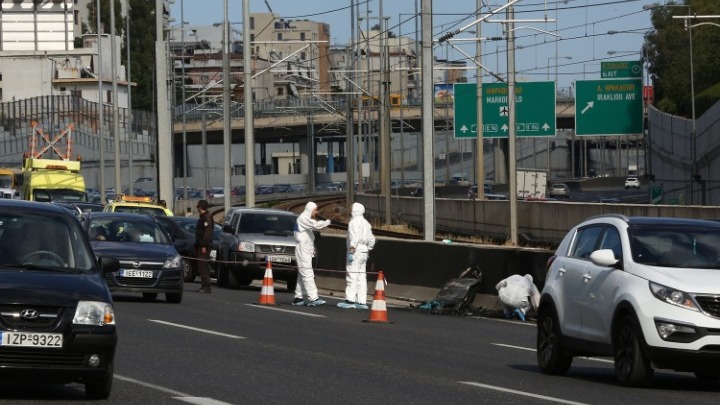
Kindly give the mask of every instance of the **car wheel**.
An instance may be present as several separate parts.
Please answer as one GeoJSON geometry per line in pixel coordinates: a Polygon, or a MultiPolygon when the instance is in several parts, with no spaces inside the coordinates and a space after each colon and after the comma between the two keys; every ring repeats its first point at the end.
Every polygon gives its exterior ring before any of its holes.
{"type": "Polygon", "coordinates": [[[565,374],[571,366],[573,357],[565,353],[565,350],[562,344],[562,334],[559,327],[559,323],[556,315],[554,309],[541,308],[538,314],[537,323],[538,327],[537,332],[536,350],[538,364],[544,373],[558,375],[565,374]]]}
{"type": "Polygon", "coordinates": [[[189,260],[183,260],[183,270],[182,268],[183,280],[185,282],[194,282],[195,278],[196,278],[195,274],[194,267],[189,260]]]}
{"type": "Polygon", "coordinates": [[[148,301],[156,300],[158,295],[157,293],[144,293],[146,292],[142,293],[143,299],[143,300],[148,301]]]}
{"type": "Polygon", "coordinates": [[[287,291],[290,292],[294,292],[296,288],[297,284],[297,276],[289,278],[286,282],[287,286],[287,291]]]}
{"type": "Polygon", "coordinates": [[[217,285],[220,287],[227,287],[228,285],[228,277],[229,279],[227,265],[223,264],[218,264],[217,273],[217,285]]]}
{"type": "Polygon", "coordinates": [[[644,352],[642,345],[644,338],[639,326],[634,318],[629,315],[625,315],[621,320],[618,326],[613,339],[613,345],[615,369],[616,376],[620,383],[625,386],[641,386],[647,383],[653,372],[648,359],[644,352]]]}
{"type": "Polygon", "coordinates": [[[87,399],[96,400],[102,400],[107,399],[110,395],[112,387],[113,379],[113,368],[111,365],[109,374],[107,376],[100,380],[88,382],[85,383],[85,391],[87,399]]]}
{"type": "Polygon", "coordinates": [[[183,298],[183,294],[182,291],[178,293],[167,293],[165,294],[166,300],[166,302],[171,303],[181,303],[183,298]]]}
{"type": "Polygon", "coordinates": [[[720,378],[720,372],[714,371],[694,371],[695,378],[702,383],[711,384],[717,383],[720,378]]]}

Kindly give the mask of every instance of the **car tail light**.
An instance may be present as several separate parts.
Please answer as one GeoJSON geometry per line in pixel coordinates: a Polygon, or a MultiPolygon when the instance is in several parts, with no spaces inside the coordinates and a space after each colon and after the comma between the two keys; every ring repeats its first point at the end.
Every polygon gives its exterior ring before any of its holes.
{"type": "Polygon", "coordinates": [[[549,257],[546,263],[546,274],[545,278],[547,281],[548,277],[548,274],[550,270],[552,264],[557,257],[557,255],[553,255],[549,257]]]}

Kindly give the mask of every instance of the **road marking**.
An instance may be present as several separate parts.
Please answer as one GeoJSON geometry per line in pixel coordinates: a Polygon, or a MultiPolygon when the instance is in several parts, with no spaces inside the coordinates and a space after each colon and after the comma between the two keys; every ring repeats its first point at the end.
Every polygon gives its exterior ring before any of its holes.
{"type": "MultiPolygon", "coordinates": [[[[510,345],[498,343],[491,343],[492,345],[510,348],[521,350],[536,352],[536,350],[537,349],[510,345]]],[[[613,364],[614,360],[605,359],[601,358],[581,357],[576,357],[578,358],[593,361],[613,364]]]]}
{"type": "Polygon", "coordinates": [[[159,391],[172,395],[174,399],[177,399],[186,402],[199,405],[230,405],[230,403],[219,401],[211,398],[203,397],[196,397],[185,393],[161,386],[141,381],[128,377],[116,374],[113,376],[116,379],[159,391]]]}
{"type": "Polygon", "coordinates": [[[275,307],[256,304],[245,304],[243,305],[251,306],[257,308],[262,308],[272,310],[300,315],[314,317],[326,318],[326,316],[324,315],[315,314],[285,309],[275,307]]]}
{"type": "Polygon", "coordinates": [[[171,326],[200,332],[210,334],[226,337],[234,339],[246,339],[245,337],[218,332],[210,330],[202,329],[180,324],[173,323],[164,321],[158,320],[149,319],[150,322],[153,322],[171,326]]]}
{"type": "Polygon", "coordinates": [[[554,397],[551,397],[527,392],[510,389],[502,387],[484,384],[475,382],[463,381],[459,381],[460,384],[464,384],[487,389],[509,393],[513,394],[545,400],[560,403],[575,405],[588,405],[584,403],[566,400],[554,397]]]}

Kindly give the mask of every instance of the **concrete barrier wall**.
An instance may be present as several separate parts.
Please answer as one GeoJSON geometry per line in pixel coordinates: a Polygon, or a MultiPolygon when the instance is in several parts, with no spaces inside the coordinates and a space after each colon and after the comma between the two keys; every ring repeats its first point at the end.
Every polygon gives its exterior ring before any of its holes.
{"type": "MultiPolygon", "coordinates": [[[[517,214],[518,234],[523,235],[552,244],[558,243],[571,227],[589,217],[603,214],[614,213],[632,216],[648,216],[720,219],[720,207],[630,204],[611,204],[551,201],[544,202],[532,201],[518,201],[517,214]]],[[[509,239],[509,201],[477,201],[462,199],[452,199],[436,198],[434,203],[436,231],[443,232],[448,229],[457,229],[465,233],[505,240],[509,239]]],[[[423,225],[424,199],[409,197],[391,197],[391,204],[394,220],[419,225],[423,225]]],[[[375,195],[358,195],[356,200],[366,206],[366,217],[384,218],[384,197],[375,195]]]]}
{"type": "MultiPolygon", "coordinates": [[[[433,299],[446,282],[457,277],[470,266],[478,265],[483,273],[483,279],[478,292],[485,307],[495,303],[497,293],[494,287],[501,280],[513,274],[531,274],[540,289],[544,283],[546,261],[554,252],[543,249],[534,249],[481,245],[432,242],[384,238],[378,238],[375,248],[371,252],[368,264],[368,271],[383,271],[387,281],[386,293],[389,297],[408,298],[421,301],[433,299]]],[[[320,287],[331,285],[344,287],[345,269],[346,241],[344,237],[333,235],[323,235],[315,240],[318,253],[316,276],[320,287]]],[[[369,274],[367,282],[372,283],[378,277],[369,274]]],[[[369,293],[374,292],[373,284],[370,284],[369,293]]]]}

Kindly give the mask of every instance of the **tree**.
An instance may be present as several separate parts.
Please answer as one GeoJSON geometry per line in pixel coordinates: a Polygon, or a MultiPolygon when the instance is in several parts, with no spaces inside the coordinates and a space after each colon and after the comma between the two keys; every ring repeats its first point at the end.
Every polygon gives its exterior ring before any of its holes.
{"type": "MultiPolygon", "coordinates": [[[[132,97],[133,109],[148,110],[153,110],[154,102],[154,74],[155,68],[154,64],[155,58],[154,46],[155,42],[155,2],[143,0],[130,0],[129,19],[129,38],[131,66],[131,76],[130,81],[137,84],[132,90],[132,97]]],[[[125,32],[126,22],[121,13],[121,0],[115,0],[115,31],[117,35],[125,35],[121,55],[121,63],[127,66],[127,54],[128,36],[125,32]]],[[[88,6],[88,16],[89,24],[83,24],[82,33],[97,33],[97,10],[95,1],[89,1],[88,6]]],[[[102,0],[100,11],[102,32],[110,32],[110,1],[102,0]]],[[[76,46],[78,42],[76,38],[76,46]]]]}
{"type": "MultiPolygon", "coordinates": [[[[692,99],[690,65],[690,32],[686,30],[682,19],[676,19],[672,16],[687,16],[689,10],[692,15],[720,15],[720,4],[715,0],[686,0],[681,3],[672,3],[668,6],[654,7],[651,15],[653,30],[647,34],[644,47],[649,64],[649,69],[653,82],[657,107],[665,112],[688,117],[692,117],[692,99]],[[690,7],[672,7],[677,4],[684,4],[690,7]]],[[[692,28],[692,59],[696,117],[699,116],[720,99],[720,57],[715,48],[720,41],[720,27],[708,25],[692,28]]],[[[688,25],[711,21],[711,20],[690,19],[688,25]]]]}
{"type": "MultiPolygon", "coordinates": [[[[376,24],[370,28],[371,30],[382,31],[380,24],[376,24]]],[[[395,34],[391,31],[388,30],[388,38],[396,38],[396,34],[395,34]]]]}

